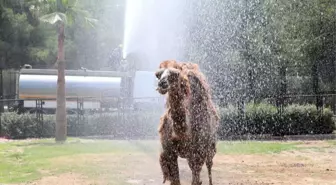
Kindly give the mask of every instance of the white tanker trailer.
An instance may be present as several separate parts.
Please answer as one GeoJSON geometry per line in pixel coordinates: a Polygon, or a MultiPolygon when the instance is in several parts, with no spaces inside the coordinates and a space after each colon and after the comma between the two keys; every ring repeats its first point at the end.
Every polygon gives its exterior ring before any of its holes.
{"type": "MultiPolygon", "coordinates": [[[[133,73],[126,72],[106,71],[76,70],[65,70],[66,106],[69,112],[76,112],[76,110],[114,110],[122,108],[136,108],[140,109],[145,108],[154,107],[158,108],[163,107],[163,99],[155,90],[155,85],[156,81],[154,72],[150,71],[137,71],[133,73]]],[[[8,108],[19,109],[19,112],[34,112],[42,107],[43,113],[54,112],[56,108],[57,71],[53,69],[20,69],[22,70],[5,73],[7,77],[3,78],[4,99],[19,99],[12,104],[6,103],[8,108]]]]}

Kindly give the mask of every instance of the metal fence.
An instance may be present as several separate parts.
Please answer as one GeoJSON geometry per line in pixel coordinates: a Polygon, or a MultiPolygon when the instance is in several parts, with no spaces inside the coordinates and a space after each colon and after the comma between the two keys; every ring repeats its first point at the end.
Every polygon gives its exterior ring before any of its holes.
{"type": "MultiPolygon", "coordinates": [[[[105,101],[92,98],[85,98],[67,99],[67,110],[68,136],[114,135],[119,138],[131,138],[156,137],[157,133],[157,128],[160,117],[164,110],[164,103],[162,98],[152,97],[146,98],[114,98],[103,100],[105,101]]],[[[55,129],[55,121],[56,99],[8,99],[6,100],[0,100],[0,106],[3,108],[0,112],[0,136],[13,135],[17,135],[16,138],[39,137],[53,137],[55,129]]]]}
{"type": "MultiPolygon", "coordinates": [[[[71,99],[66,101],[71,103],[67,104],[68,136],[86,136],[103,135],[115,138],[154,138],[158,136],[157,131],[159,123],[160,117],[164,111],[164,101],[160,98],[151,98],[124,98],[112,99],[98,102],[101,107],[97,108],[92,98],[88,99],[83,98],[71,99]]],[[[37,99],[33,100],[11,99],[0,100],[0,104],[2,108],[0,115],[0,136],[3,137],[7,135],[15,136],[15,138],[40,137],[53,137],[55,129],[55,107],[51,107],[50,101],[55,104],[56,99],[37,99]]],[[[319,95],[286,95],[275,97],[271,97],[255,100],[255,103],[262,102],[270,103],[277,107],[280,114],[284,107],[291,104],[315,104],[321,111],[325,108],[330,108],[336,115],[335,106],[336,94],[323,94],[319,95]]],[[[244,106],[249,102],[243,101],[231,101],[244,113],[244,106]]],[[[213,99],[217,105],[224,100],[218,99],[213,99]]]]}
{"type": "Polygon", "coordinates": [[[333,63],[334,65],[325,66],[323,62],[316,62],[310,65],[275,65],[266,61],[256,62],[252,64],[247,63],[221,64],[219,67],[221,71],[218,75],[209,75],[209,77],[213,82],[214,94],[217,98],[216,100],[219,106],[224,106],[228,104],[235,104],[242,109],[247,102],[257,102],[268,101],[278,107],[281,112],[283,106],[295,103],[300,104],[304,104],[308,103],[316,105],[317,108],[322,110],[323,108],[327,107],[333,110],[334,114],[336,113],[336,76],[335,60],[333,63]],[[210,77],[216,77],[213,79],[210,77]]]}
{"type": "Polygon", "coordinates": [[[296,104],[300,105],[304,105],[308,104],[315,105],[317,109],[322,111],[326,108],[330,109],[333,113],[335,117],[336,115],[336,93],[334,94],[320,94],[316,95],[312,94],[289,94],[276,96],[262,97],[242,98],[244,97],[232,99],[228,98],[219,98],[214,100],[216,104],[220,106],[218,107],[224,107],[229,105],[229,104],[233,105],[237,107],[241,110],[241,114],[245,112],[245,108],[244,107],[249,103],[266,103],[274,105],[278,110],[281,114],[285,106],[296,104]]]}

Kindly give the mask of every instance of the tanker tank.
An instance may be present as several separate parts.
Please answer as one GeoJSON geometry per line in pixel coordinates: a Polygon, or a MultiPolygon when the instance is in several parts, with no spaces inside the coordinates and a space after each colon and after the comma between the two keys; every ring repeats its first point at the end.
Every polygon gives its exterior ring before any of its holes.
{"type": "MultiPolygon", "coordinates": [[[[75,70],[65,70],[65,86],[67,102],[66,104],[68,109],[74,109],[78,108],[78,98],[83,98],[84,109],[98,109],[102,108],[102,103],[107,99],[119,98],[121,95],[121,85],[123,77],[127,76],[127,73],[114,72],[108,71],[97,71],[75,70]]],[[[18,81],[18,99],[24,99],[24,108],[31,108],[36,107],[36,99],[43,99],[44,103],[43,108],[56,108],[57,82],[57,70],[43,69],[21,69],[18,81]]]]}
{"type": "MultiPolygon", "coordinates": [[[[153,71],[140,71],[128,72],[106,71],[76,70],[65,70],[66,108],[72,112],[79,110],[118,110],[122,106],[123,108],[140,110],[145,109],[152,109],[157,110],[164,107],[164,97],[159,95],[155,90],[156,79],[153,71]]],[[[11,104],[5,105],[12,110],[18,110],[18,112],[33,112],[40,109],[38,101],[41,101],[43,109],[47,113],[54,113],[56,109],[57,83],[57,69],[22,69],[18,71],[6,71],[4,87],[6,97],[11,104]]]]}
{"type": "MultiPolygon", "coordinates": [[[[65,84],[66,98],[90,98],[113,97],[120,97],[120,91],[121,77],[107,77],[85,76],[65,76],[65,84]]],[[[57,75],[42,75],[24,74],[19,76],[19,99],[56,99],[57,79],[57,75]]]]}

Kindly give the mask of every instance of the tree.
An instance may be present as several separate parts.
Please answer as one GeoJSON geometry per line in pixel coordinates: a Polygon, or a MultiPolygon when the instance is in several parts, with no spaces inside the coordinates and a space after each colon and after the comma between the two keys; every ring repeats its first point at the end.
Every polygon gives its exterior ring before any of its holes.
{"type": "Polygon", "coordinates": [[[88,69],[97,70],[108,66],[108,60],[110,55],[114,48],[118,47],[118,45],[122,43],[123,37],[123,33],[124,25],[123,27],[124,7],[125,0],[80,0],[82,9],[89,11],[92,17],[99,20],[99,24],[95,25],[95,29],[84,29],[84,24],[74,23],[74,43],[76,47],[77,55],[75,61],[78,66],[87,68],[88,69]]]}
{"type": "Polygon", "coordinates": [[[57,94],[56,121],[56,127],[55,138],[56,142],[62,142],[66,140],[67,136],[67,118],[66,107],[65,84],[65,65],[66,67],[65,58],[64,46],[65,32],[65,27],[67,24],[71,25],[75,21],[83,21],[87,25],[93,26],[96,21],[95,19],[89,18],[89,13],[86,11],[79,8],[79,1],[75,0],[43,0],[43,7],[41,6],[44,10],[47,10],[48,14],[41,16],[40,19],[42,21],[57,26],[58,32],[58,43],[57,66],[58,73],[57,82],[57,94]]]}
{"type": "Polygon", "coordinates": [[[279,95],[280,89],[286,90],[286,93],[293,93],[310,94],[314,93],[312,85],[318,86],[319,90],[325,93],[335,91],[336,86],[335,37],[336,33],[335,25],[336,21],[334,0],[303,0],[299,1],[285,0],[247,0],[229,1],[211,0],[204,2],[192,0],[191,9],[196,10],[191,13],[188,23],[189,31],[188,55],[188,60],[199,62],[203,70],[207,73],[212,85],[216,98],[226,97],[226,102],[233,102],[245,95],[248,101],[271,96],[272,97],[279,95]],[[318,65],[318,70],[314,69],[312,65],[318,65]],[[287,89],[281,80],[286,82],[287,89]]]}
{"type": "Polygon", "coordinates": [[[42,68],[56,59],[53,54],[55,49],[47,46],[52,44],[57,40],[49,36],[56,32],[48,27],[43,27],[39,26],[39,18],[31,12],[29,8],[30,4],[22,3],[18,0],[2,0],[0,3],[0,14],[2,15],[0,18],[0,61],[5,69],[12,68],[17,69],[24,64],[30,64],[34,66],[38,66],[42,68]]]}

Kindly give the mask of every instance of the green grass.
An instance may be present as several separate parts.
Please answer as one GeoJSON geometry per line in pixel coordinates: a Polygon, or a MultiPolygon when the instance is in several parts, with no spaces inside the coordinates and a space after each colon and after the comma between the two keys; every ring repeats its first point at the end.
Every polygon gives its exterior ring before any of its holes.
{"type": "Polygon", "coordinates": [[[243,142],[220,142],[217,147],[218,153],[227,154],[261,154],[274,153],[278,153],[282,151],[291,150],[297,149],[296,148],[297,143],[274,142],[270,142],[250,141],[247,141],[243,142]]]}
{"type": "Polygon", "coordinates": [[[54,172],[69,170],[69,167],[65,166],[53,170],[53,165],[51,162],[53,158],[65,156],[74,156],[84,154],[100,154],[109,153],[121,155],[128,153],[134,153],[138,152],[147,153],[153,153],[157,151],[159,146],[156,142],[124,141],[108,141],[100,140],[102,141],[79,140],[70,139],[66,144],[56,144],[53,139],[46,139],[44,140],[38,140],[29,142],[23,141],[19,141],[4,143],[0,143],[0,183],[10,183],[25,182],[36,179],[42,176],[41,170],[46,170],[54,172]]]}
{"type": "MultiPolygon", "coordinates": [[[[113,174],[114,167],[111,168],[111,163],[118,165],[118,170],[127,167],[127,161],[133,157],[126,157],[131,154],[138,155],[149,156],[156,161],[157,155],[160,149],[159,141],[134,141],[86,140],[82,140],[73,138],[69,138],[65,144],[56,144],[53,139],[48,139],[28,141],[20,141],[0,143],[0,183],[15,183],[32,181],[42,177],[44,175],[43,171],[47,171],[52,174],[73,171],[79,171],[92,176],[100,172],[113,174]],[[90,154],[97,155],[97,159],[104,154],[114,157],[106,157],[99,163],[100,167],[90,165],[90,160],[86,161],[82,159],[76,163],[76,159],[86,154],[90,154]],[[71,165],[58,164],[53,162],[61,157],[71,160],[71,165]]],[[[237,141],[233,142],[218,142],[218,155],[225,154],[259,154],[278,153],[287,150],[295,150],[298,143],[276,142],[268,142],[248,141],[242,142],[237,141]]]]}
{"type": "Polygon", "coordinates": [[[336,140],[328,140],[326,141],[330,144],[328,145],[336,146],[336,140]]]}

